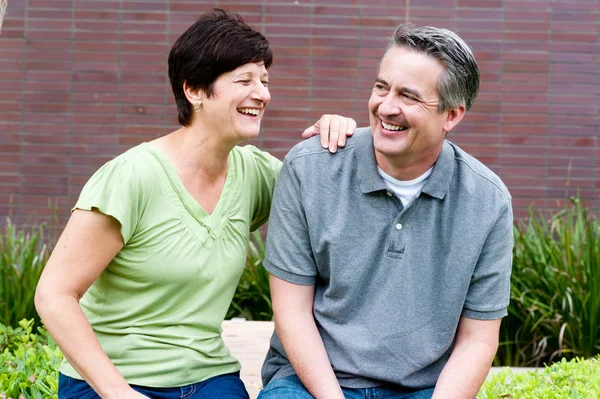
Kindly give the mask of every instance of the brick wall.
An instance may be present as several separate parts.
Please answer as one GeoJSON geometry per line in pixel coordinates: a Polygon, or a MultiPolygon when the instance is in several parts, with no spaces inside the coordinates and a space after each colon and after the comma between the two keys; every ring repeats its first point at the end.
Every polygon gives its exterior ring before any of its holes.
{"type": "Polygon", "coordinates": [[[136,144],[170,132],[176,128],[176,113],[166,74],[166,58],[172,42],[205,10],[219,6],[241,13],[251,25],[263,32],[274,46],[275,61],[271,71],[272,102],[263,121],[263,130],[256,145],[281,157],[299,138],[299,133],[324,112],[353,116],[362,126],[368,123],[367,102],[379,59],[388,37],[397,23],[408,20],[418,25],[430,24],[455,30],[473,46],[482,72],[481,92],[475,105],[450,138],[492,168],[504,179],[513,195],[516,212],[521,216],[529,205],[552,208],[577,191],[592,207],[599,208],[600,184],[599,100],[600,94],[600,0],[378,0],[310,1],[305,0],[185,1],[144,0],[10,0],[0,38],[0,217],[9,214],[26,221],[34,214],[47,215],[49,201],[59,208],[63,220],[87,178],[104,162],[136,144]]]}

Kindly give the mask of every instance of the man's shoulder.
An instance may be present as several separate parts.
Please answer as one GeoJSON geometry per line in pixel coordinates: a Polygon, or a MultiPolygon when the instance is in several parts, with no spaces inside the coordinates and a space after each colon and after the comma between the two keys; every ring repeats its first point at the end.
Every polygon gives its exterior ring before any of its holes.
{"type": "Polygon", "coordinates": [[[347,153],[353,152],[355,149],[368,143],[368,139],[371,137],[370,128],[367,127],[363,128],[358,128],[353,135],[347,138],[346,144],[343,148],[339,148],[335,154],[331,154],[328,150],[323,148],[320,143],[320,136],[314,136],[295,145],[288,153],[284,159],[288,162],[294,162],[303,158],[316,158],[320,161],[324,162],[329,159],[335,160],[336,155],[341,155],[347,153]]]}
{"type": "Polygon", "coordinates": [[[456,164],[460,171],[463,179],[462,183],[468,183],[464,180],[469,180],[475,184],[481,189],[486,189],[502,197],[507,200],[512,199],[508,189],[499,176],[488,167],[476,158],[465,151],[454,143],[448,142],[453,147],[456,164]]]}

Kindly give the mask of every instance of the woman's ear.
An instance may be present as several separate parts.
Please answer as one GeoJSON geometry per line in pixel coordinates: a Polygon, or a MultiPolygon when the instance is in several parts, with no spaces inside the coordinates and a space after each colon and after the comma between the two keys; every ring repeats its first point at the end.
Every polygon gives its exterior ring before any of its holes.
{"type": "Polygon", "coordinates": [[[187,99],[191,104],[201,104],[203,99],[204,99],[204,95],[203,91],[198,89],[194,89],[187,85],[187,82],[183,82],[183,89],[187,99]]]}

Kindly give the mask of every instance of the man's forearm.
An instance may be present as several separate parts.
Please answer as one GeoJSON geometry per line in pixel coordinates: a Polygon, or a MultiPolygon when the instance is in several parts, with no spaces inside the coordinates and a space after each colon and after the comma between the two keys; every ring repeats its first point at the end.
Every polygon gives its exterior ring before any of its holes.
{"type": "Polygon", "coordinates": [[[279,338],[292,365],[298,376],[308,391],[317,399],[329,399],[344,398],[342,391],[332,368],[321,337],[317,328],[312,314],[301,315],[290,312],[285,313],[275,317],[275,327],[279,338]]]}
{"type": "Polygon", "coordinates": [[[478,392],[489,371],[497,349],[497,345],[481,342],[476,342],[470,343],[466,342],[459,346],[455,347],[448,362],[442,371],[435,388],[432,399],[474,399],[478,392]]]}

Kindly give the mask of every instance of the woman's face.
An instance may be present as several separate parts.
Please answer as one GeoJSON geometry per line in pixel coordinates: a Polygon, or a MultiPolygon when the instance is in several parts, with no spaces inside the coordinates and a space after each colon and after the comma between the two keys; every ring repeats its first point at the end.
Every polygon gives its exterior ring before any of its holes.
{"type": "Polygon", "coordinates": [[[202,102],[201,117],[205,118],[205,123],[210,126],[216,132],[220,132],[224,140],[231,141],[235,144],[257,137],[259,133],[261,120],[266,107],[270,100],[270,94],[268,88],[269,75],[263,63],[249,63],[239,67],[232,71],[220,75],[213,84],[213,94],[209,97],[205,97],[202,102]]]}

